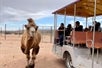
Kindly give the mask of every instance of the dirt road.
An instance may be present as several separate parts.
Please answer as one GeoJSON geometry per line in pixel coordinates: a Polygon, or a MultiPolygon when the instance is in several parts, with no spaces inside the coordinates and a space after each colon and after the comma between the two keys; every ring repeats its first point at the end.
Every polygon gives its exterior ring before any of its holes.
{"type": "MultiPolygon", "coordinates": [[[[26,62],[26,57],[25,59],[26,56],[21,52],[20,47],[20,39],[15,39],[17,40],[13,39],[15,40],[10,40],[10,38],[6,40],[1,39],[0,42],[1,42],[0,45],[0,68],[25,68],[26,62]]],[[[40,51],[38,55],[37,54],[37,58],[35,62],[36,64],[35,63],[35,68],[65,68],[65,66],[63,60],[62,60],[56,56],[52,53],[52,44],[50,43],[41,43],[40,46],[40,51]]]]}

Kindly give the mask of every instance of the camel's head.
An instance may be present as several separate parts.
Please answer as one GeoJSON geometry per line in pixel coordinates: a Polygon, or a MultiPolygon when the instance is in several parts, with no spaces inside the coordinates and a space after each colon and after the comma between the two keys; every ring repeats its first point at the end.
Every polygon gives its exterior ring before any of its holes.
{"type": "Polygon", "coordinates": [[[31,18],[28,18],[27,21],[30,23],[35,21],[31,18]]]}
{"type": "Polygon", "coordinates": [[[38,28],[38,26],[34,27],[36,26],[30,25],[25,25],[26,30],[30,40],[31,39],[35,36],[34,35],[36,32],[38,28]]]}

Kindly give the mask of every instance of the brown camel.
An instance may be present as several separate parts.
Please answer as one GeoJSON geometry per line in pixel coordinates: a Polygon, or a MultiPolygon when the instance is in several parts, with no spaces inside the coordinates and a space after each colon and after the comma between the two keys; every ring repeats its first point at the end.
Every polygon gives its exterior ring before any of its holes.
{"type": "Polygon", "coordinates": [[[27,60],[27,64],[26,68],[34,68],[35,64],[35,62],[34,62],[36,58],[37,53],[38,54],[40,46],[39,48],[39,44],[41,40],[41,35],[38,30],[38,26],[36,26],[36,25],[32,18],[28,18],[30,19],[26,19],[28,20],[28,24],[26,25],[25,26],[26,30],[24,32],[22,36],[21,43],[21,48],[22,52],[26,55],[27,60]],[[32,48],[32,57],[30,62],[30,51],[32,48]]]}

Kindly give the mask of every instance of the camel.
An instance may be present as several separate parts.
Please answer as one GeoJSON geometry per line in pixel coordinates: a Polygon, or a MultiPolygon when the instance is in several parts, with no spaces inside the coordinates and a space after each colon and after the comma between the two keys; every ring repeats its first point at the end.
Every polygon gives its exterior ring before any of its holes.
{"type": "Polygon", "coordinates": [[[41,40],[41,35],[39,31],[38,30],[38,25],[37,27],[33,19],[32,18],[28,18],[30,19],[26,19],[28,20],[28,24],[26,25],[25,26],[26,30],[24,32],[22,36],[21,43],[21,50],[26,56],[27,60],[27,64],[26,68],[34,68],[35,64],[36,55],[38,54],[40,46],[39,48],[39,44],[41,40]],[[32,57],[30,62],[30,56],[31,58],[30,54],[30,50],[32,49],[32,57]]]}

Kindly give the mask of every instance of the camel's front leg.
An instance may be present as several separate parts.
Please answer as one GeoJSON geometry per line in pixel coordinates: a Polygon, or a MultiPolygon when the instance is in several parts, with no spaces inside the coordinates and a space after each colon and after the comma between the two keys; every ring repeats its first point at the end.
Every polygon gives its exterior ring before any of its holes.
{"type": "Polygon", "coordinates": [[[30,64],[32,67],[33,68],[35,65],[35,61],[37,53],[38,55],[39,50],[39,46],[35,46],[32,51],[32,59],[30,64]]]}
{"type": "Polygon", "coordinates": [[[32,58],[30,64],[30,68],[34,68],[35,66],[35,61],[36,57],[35,53],[35,49],[33,47],[32,54],[32,58]]]}
{"type": "Polygon", "coordinates": [[[28,51],[26,55],[27,60],[27,64],[26,68],[29,68],[29,64],[30,56],[30,51],[28,51]]]}

